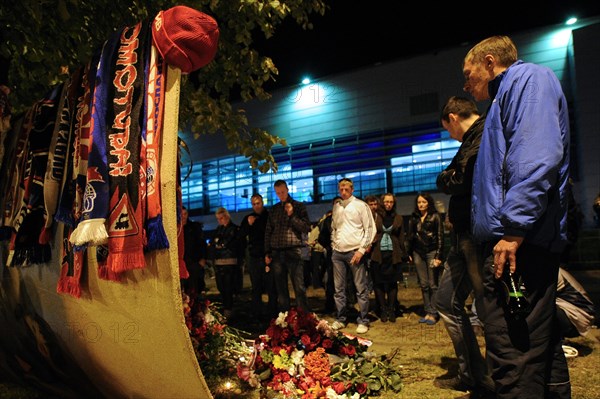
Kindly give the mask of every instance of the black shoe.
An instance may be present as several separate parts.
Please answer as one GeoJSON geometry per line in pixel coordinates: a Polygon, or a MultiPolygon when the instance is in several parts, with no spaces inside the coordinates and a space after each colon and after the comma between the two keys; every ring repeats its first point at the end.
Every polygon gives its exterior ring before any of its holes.
{"type": "Polygon", "coordinates": [[[388,321],[388,316],[386,312],[382,312],[380,316],[380,321],[385,323],[386,322],[388,321]]]}
{"type": "Polygon", "coordinates": [[[396,316],[392,311],[389,315],[389,320],[391,323],[395,323],[396,321],[396,316]]]}
{"type": "Polygon", "coordinates": [[[472,391],[476,388],[475,387],[467,384],[462,381],[458,376],[444,379],[438,378],[434,379],[433,385],[437,387],[442,389],[446,389],[465,392],[472,391]]]}

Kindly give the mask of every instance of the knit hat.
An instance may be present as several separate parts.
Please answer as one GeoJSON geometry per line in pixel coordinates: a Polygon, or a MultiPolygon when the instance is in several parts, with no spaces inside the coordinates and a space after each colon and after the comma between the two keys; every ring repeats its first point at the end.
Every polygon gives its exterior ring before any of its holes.
{"type": "Polygon", "coordinates": [[[189,73],[207,65],[214,57],[218,47],[219,31],[217,22],[210,16],[192,8],[179,5],[158,13],[153,22],[152,32],[154,43],[160,53],[167,63],[180,68],[182,72],[189,73]]]}

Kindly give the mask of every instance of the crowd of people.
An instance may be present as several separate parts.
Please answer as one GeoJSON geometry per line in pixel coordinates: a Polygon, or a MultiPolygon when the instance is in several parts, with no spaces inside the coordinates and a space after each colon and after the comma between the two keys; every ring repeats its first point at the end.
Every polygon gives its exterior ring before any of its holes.
{"type": "MultiPolygon", "coordinates": [[[[399,313],[398,288],[404,264],[413,264],[422,296],[423,312],[419,322],[430,326],[442,321],[451,339],[460,368],[456,378],[435,380],[435,385],[468,392],[470,398],[571,398],[568,368],[562,345],[564,337],[586,334],[594,321],[595,307],[583,289],[559,264],[568,245],[568,204],[570,199],[568,106],[558,80],[549,69],[519,60],[515,44],[506,36],[491,36],[472,47],[463,60],[464,89],[474,100],[457,96],[449,98],[441,111],[440,124],[461,144],[452,162],[437,176],[437,189],[450,197],[446,218],[437,210],[431,193],[417,193],[413,211],[406,219],[396,211],[396,198],[392,193],[356,198],[352,179],[341,178],[331,210],[311,224],[304,204],[291,198],[286,181],[278,179],[273,187],[279,202],[267,210],[259,193],[252,196],[252,211],[237,228],[223,207],[216,212],[219,227],[212,241],[216,279],[226,318],[232,315],[234,294],[241,288],[242,263],[246,264],[252,286],[252,309],[258,319],[267,320],[294,306],[311,312],[306,293],[308,285],[325,289],[324,313],[333,314],[332,329],[340,330],[355,322],[357,335],[368,333],[373,311],[381,322],[395,322],[399,313]],[[469,297],[473,298],[473,309],[485,335],[485,358],[481,353],[472,318],[465,306],[469,297]],[[491,100],[485,112],[478,111],[477,102],[491,100]],[[517,311],[511,308],[514,299],[528,304],[517,311]],[[294,303],[289,293],[289,281],[294,291],[294,303]]],[[[182,281],[184,289],[202,291],[206,249],[204,243],[193,241],[198,227],[186,227],[186,261],[191,263],[190,281],[182,281]],[[187,254],[188,241],[195,251],[205,251],[200,255],[187,254]]]]}

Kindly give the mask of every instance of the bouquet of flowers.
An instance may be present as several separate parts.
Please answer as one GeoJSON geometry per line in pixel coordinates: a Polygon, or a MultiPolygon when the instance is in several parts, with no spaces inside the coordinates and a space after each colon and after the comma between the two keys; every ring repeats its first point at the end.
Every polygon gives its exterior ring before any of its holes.
{"type": "Polygon", "coordinates": [[[368,351],[369,343],[356,337],[333,331],[326,320],[319,320],[315,314],[293,308],[288,312],[280,313],[278,318],[272,321],[265,334],[254,341],[254,354],[247,359],[238,362],[237,373],[239,377],[253,387],[263,389],[267,395],[271,391],[285,398],[311,399],[315,398],[354,399],[376,396],[382,391],[389,390],[400,392],[402,385],[399,373],[394,370],[391,364],[394,354],[390,357],[380,356],[368,351]]]}
{"type": "Polygon", "coordinates": [[[185,322],[190,332],[190,337],[199,364],[208,386],[216,398],[221,390],[232,391],[236,388],[236,384],[231,382],[238,380],[236,374],[236,363],[252,353],[243,336],[247,334],[226,324],[224,316],[217,311],[214,304],[207,299],[200,297],[191,297],[185,293],[182,293],[185,322]]]}

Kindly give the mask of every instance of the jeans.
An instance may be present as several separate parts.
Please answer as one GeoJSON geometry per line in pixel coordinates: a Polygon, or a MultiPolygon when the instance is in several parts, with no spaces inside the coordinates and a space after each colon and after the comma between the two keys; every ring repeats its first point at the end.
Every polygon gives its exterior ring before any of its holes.
{"type": "Polygon", "coordinates": [[[436,308],[444,322],[447,331],[452,341],[459,366],[459,376],[462,382],[470,386],[483,386],[489,389],[493,389],[493,383],[489,375],[487,366],[482,355],[469,317],[465,308],[465,303],[472,290],[475,295],[475,303],[481,302],[483,294],[483,284],[480,271],[480,265],[477,247],[469,233],[453,233],[453,244],[450,249],[434,300],[436,308]]]}
{"type": "Polygon", "coordinates": [[[260,256],[260,257],[249,256],[248,258],[249,274],[251,282],[252,309],[256,317],[264,315],[268,316],[269,318],[277,316],[277,293],[273,277],[273,273],[267,273],[265,270],[265,264],[264,257],[260,256]],[[266,310],[263,309],[262,294],[266,292],[268,295],[268,305],[266,310]]]}
{"type": "Polygon", "coordinates": [[[301,247],[294,248],[272,249],[272,261],[270,266],[272,270],[276,286],[279,311],[288,311],[290,308],[290,297],[288,285],[288,269],[296,299],[296,306],[307,312],[311,312],[307,303],[306,288],[304,282],[304,271],[303,273],[304,262],[301,256],[301,247]]]}
{"type": "Polygon", "coordinates": [[[438,317],[438,313],[433,304],[433,299],[438,288],[438,280],[441,267],[432,268],[429,266],[434,259],[435,255],[435,251],[426,252],[425,259],[415,251],[413,255],[413,260],[415,264],[418,282],[422,292],[424,309],[426,313],[437,318],[438,317]]]}
{"type": "Polygon", "coordinates": [[[517,251],[517,272],[521,274],[526,291],[526,297],[531,307],[530,313],[522,319],[515,319],[506,312],[500,299],[502,290],[493,273],[493,242],[482,247],[484,295],[481,304],[478,308],[483,319],[488,360],[490,361],[497,399],[525,399],[552,398],[569,399],[571,395],[568,367],[561,345],[560,332],[557,323],[555,306],[559,261],[559,255],[543,248],[523,243],[517,251]]]}
{"type": "Polygon", "coordinates": [[[347,266],[351,272],[354,284],[356,288],[356,295],[359,308],[359,315],[356,320],[357,324],[369,325],[368,313],[369,311],[369,298],[367,270],[364,257],[361,260],[359,264],[349,264],[355,251],[344,252],[340,252],[333,250],[332,258],[333,268],[334,284],[335,288],[334,299],[337,311],[336,318],[339,322],[347,324],[347,297],[346,293],[347,277],[347,266]]]}

